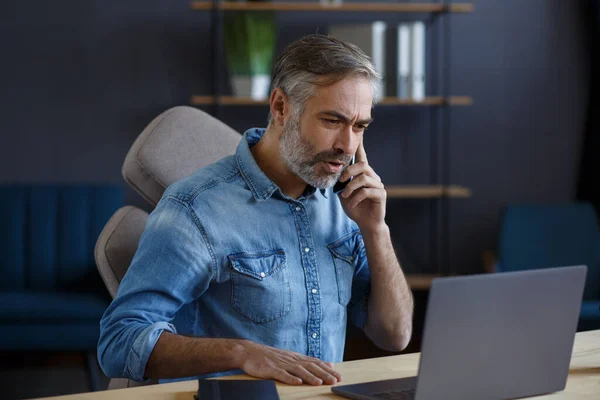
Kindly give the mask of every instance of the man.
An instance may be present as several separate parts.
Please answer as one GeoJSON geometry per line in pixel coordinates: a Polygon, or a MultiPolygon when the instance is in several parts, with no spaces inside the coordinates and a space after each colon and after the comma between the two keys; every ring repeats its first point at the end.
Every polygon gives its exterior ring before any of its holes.
{"type": "Polygon", "coordinates": [[[347,315],[381,348],[399,351],[406,347],[411,335],[413,299],[391,244],[389,229],[385,222],[386,193],[378,175],[370,168],[363,145],[363,134],[370,122],[379,77],[369,60],[358,47],[321,35],[309,35],[289,45],[277,60],[274,70],[268,129],[250,129],[244,135],[234,156],[227,157],[170,186],[149,218],[137,252],[115,298],[102,319],[98,356],[104,372],[109,376],[138,380],[192,377],[234,371],[291,384],[334,384],[342,379],[331,363],[342,361],[347,315]],[[339,196],[330,189],[339,180],[349,182],[339,196]],[[348,165],[354,154],[357,162],[348,165]]]}

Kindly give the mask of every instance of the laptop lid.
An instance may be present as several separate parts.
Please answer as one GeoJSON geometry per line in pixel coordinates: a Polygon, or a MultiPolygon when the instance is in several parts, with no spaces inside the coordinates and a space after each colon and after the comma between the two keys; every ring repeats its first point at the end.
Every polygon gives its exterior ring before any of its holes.
{"type": "Polygon", "coordinates": [[[437,279],[433,281],[428,304],[415,400],[442,399],[450,400],[459,399],[508,399],[531,396],[563,390],[566,384],[587,269],[584,265],[546,269],[437,279]]]}
{"type": "Polygon", "coordinates": [[[520,398],[563,390],[566,384],[587,269],[584,265],[548,269],[435,279],[432,284],[426,318],[418,378],[403,378],[332,387],[333,392],[352,399],[373,399],[390,397],[385,395],[417,385],[415,400],[460,399],[488,400],[520,398]]]}

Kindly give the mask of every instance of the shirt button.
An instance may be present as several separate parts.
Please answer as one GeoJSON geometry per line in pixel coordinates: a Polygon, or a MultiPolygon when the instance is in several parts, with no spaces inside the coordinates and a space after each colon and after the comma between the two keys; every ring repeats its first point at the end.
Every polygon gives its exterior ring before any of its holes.
{"type": "Polygon", "coordinates": [[[316,294],[318,292],[317,289],[314,288],[310,291],[314,294],[316,294]]]}
{"type": "Polygon", "coordinates": [[[307,247],[303,250],[307,253],[311,250],[309,249],[311,248],[307,247]]]}
{"type": "Polygon", "coordinates": [[[261,271],[260,276],[264,278],[266,275],[263,271],[262,273],[261,271]]]}
{"type": "Polygon", "coordinates": [[[301,207],[298,206],[294,209],[297,211],[301,211],[301,207]]]}
{"type": "Polygon", "coordinates": [[[318,333],[314,333],[311,335],[313,339],[316,339],[318,335],[316,334],[318,333]]]}

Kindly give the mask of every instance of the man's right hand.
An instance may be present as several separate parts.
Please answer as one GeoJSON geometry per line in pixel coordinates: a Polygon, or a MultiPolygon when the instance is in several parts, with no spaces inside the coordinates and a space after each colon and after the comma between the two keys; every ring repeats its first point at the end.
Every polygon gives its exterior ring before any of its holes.
{"type": "Polygon", "coordinates": [[[241,342],[243,350],[240,361],[240,368],[249,375],[257,378],[266,379],[274,379],[290,385],[300,385],[304,383],[312,385],[330,384],[331,385],[341,381],[341,376],[338,372],[334,371],[332,363],[322,361],[316,358],[305,356],[301,354],[290,351],[278,349],[245,340],[241,342]]]}
{"type": "Polygon", "coordinates": [[[232,370],[241,369],[250,376],[263,379],[274,379],[290,385],[299,385],[306,383],[311,385],[332,384],[341,381],[341,375],[333,369],[333,364],[322,361],[318,359],[293,352],[263,345],[248,340],[240,339],[203,338],[183,336],[168,332],[163,332],[159,338],[150,356],[146,366],[144,377],[152,379],[162,379],[188,377],[232,370]]]}

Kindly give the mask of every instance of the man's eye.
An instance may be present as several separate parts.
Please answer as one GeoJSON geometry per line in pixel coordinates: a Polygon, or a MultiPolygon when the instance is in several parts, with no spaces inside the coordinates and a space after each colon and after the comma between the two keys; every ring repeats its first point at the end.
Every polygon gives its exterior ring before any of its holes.
{"type": "Polygon", "coordinates": [[[328,124],[333,125],[337,125],[339,122],[339,120],[329,119],[322,119],[328,124]]]}
{"type": "Polygon", "coordinates": [[[367,130],[368,126],[364,125],[357,125],[356,127],[358,130],[363,131],[367,130]]]}

